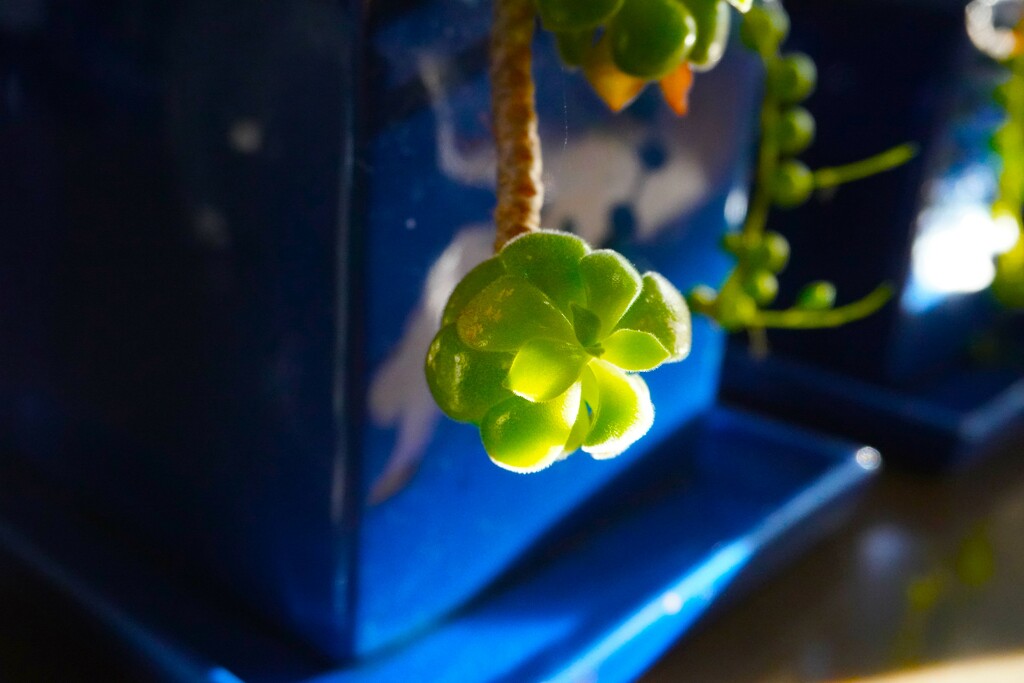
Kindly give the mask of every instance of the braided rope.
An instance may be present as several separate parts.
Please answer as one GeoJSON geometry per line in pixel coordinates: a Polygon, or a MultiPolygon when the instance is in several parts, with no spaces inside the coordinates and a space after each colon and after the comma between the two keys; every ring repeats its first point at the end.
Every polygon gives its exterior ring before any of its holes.
{"type": "Polygon", "coordinates": [[[535,12],[532,0],[494,0],[494,20],[492,29],[490,78],[492,90],[492,112],[494,133],[497,150],[497,205],[494,213],[496,225],[495,252],[518,235],[540,229],[540,210],[543,202],[542,163],[534,99],[534,85],[531,70],[531,51],[535,12]]]}

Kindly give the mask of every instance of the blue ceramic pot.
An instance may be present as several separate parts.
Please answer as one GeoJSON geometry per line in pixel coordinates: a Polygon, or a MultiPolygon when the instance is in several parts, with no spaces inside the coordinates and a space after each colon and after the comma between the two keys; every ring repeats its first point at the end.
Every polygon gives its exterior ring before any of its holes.
{"type": "MultiPolygon", "coordinates": [[[[609,490],[653,448],[713,402],[724,344],[720,331],[696,319],[692,357],[649,378],[658,416],[652,433],[623,457],[598,464],[580,453],[534,477],[510,474],[489,463],[475,429],[443,419],[427,392],[421,364],[446,296],[461,274],[488,255],[494,195],[485,58],[490,4],[458,1],[373,3],[368,17],[359,3],[284,0],[261,3],[258,10],[220,1],[22,4],[26,11],[0,26],[1,123],[0,248],[0,439],[3,479],[35,482],[43,498],[61,501],[120,538],[124,551],[149,558],[161,571],[334,659],[371,653],[408,637],[472,598],[599,492],[609,490]]],[[[548,36],[541,36],[535,62],[549,196],[546,225],[575,230],[596,245],[614,245],[644,269],[657,269],[682,288],[721,281],[729,265],[716,246],[742,196],[757,80],[750,60],[739,52],[697,83],[691,116],[680,121],[649,92],[624,116],[608,114],[579,77],[562,71],[548,36]]]]}

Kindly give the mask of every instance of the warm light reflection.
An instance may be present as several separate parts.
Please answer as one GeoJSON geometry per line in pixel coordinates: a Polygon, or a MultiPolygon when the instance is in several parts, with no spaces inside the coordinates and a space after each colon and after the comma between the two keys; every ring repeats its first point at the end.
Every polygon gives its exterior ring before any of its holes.
{"type": "Polygon", "coordinates": [[[1014,247],[1018,234],[1018,226],[1007,216],[994,217],[987,200],[990,195],[991,173],[983,167],[973,167],[952,181],[943,183],[932,192],[939,200],[919,215],[917,237],[913,245],[911,278],[904,298],[904,306],[914,313],[926,310],[953,294],[969,294],[989,288],[995,277],[995,257],[1014,247]]]}
{"type": "Polygon", "coordinates": [[[926,683],[1004,683],[1024,681],[1024,654],[1013,654],[967,660],[878,676],[852,679],[848,679],[849,683],[926,683]]]}
{"type": "Polygon", "coordinates": [[[1015,30],[1022,17],[1022,2],[1018,0],[975,0],[966,7],[966,24],[968,35],[977,48],[996,60],[1004,60],[1018,53],[1021,49],[1020,38],[1015,30]]]}

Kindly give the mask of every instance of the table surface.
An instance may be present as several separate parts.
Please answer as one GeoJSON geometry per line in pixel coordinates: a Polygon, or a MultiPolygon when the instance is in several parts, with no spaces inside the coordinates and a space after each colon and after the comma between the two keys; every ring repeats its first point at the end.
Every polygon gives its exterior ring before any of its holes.
{"type": "MultiPolygon", "coordinates": [[[[1009,657],[1013,665],[971,680],[1024,681],[1024,503],[1024,438],[1013,438],[985,460],[960,473],[932,477],[885,471],[842,531],[823,541],[730,608],[710,617],[674,646],[642,679],[642,683],[698,681],[711,683],[817,681],[896,675],[924,666],[954,666],[976,658],[1009,657]]],[[[924,680],[940,680],[929,673],[924,680]]]]}

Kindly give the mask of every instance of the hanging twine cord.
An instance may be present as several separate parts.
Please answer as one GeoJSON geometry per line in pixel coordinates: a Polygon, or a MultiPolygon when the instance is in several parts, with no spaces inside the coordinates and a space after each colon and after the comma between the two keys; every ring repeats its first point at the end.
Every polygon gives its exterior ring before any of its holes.
{"type": "Polygon", "coordinates": [[[490,53],[490,78],[492,90],[492,115],[497,154],[497,205],[495,211],[496,232],[495,251],[499,250],[510,240],[519,235],[540,229],[540,211],[543,201],[542,167],[540,141],[538,136],[534,86],[531,69],[531,51],[535,12],[532,0],[495,0],[490,53]]]}

